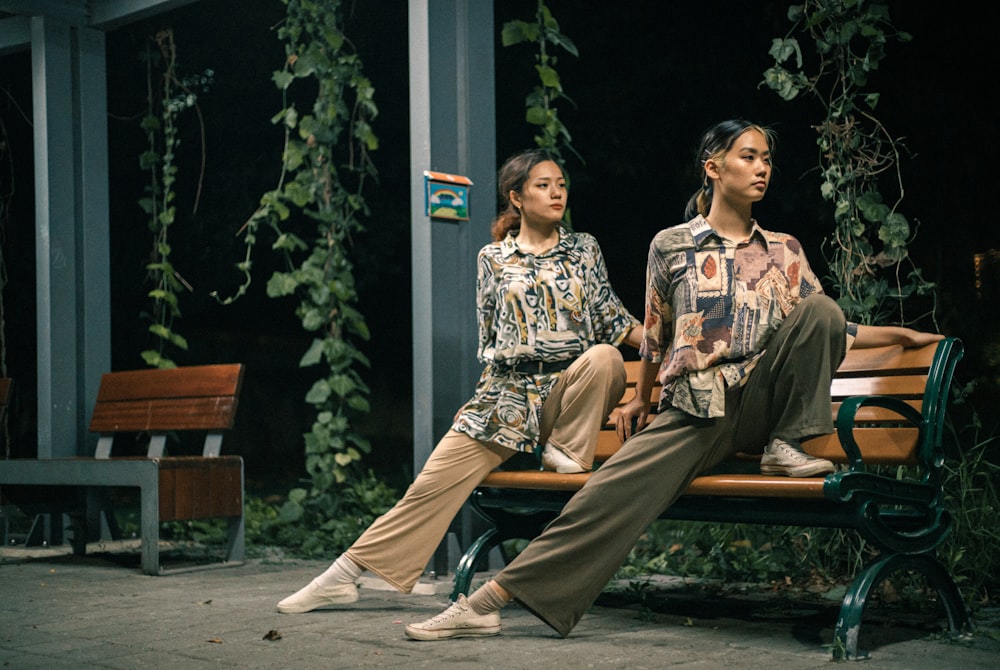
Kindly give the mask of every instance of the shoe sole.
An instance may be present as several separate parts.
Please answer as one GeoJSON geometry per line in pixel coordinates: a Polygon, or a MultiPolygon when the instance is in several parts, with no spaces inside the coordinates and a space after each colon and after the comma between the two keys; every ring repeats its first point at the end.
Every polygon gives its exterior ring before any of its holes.
{"type": "Polygon", "coordinates": [[[359,596],[355,593],[354,595],[338,598],[325,598],[322,602],[309,607],[301,605],[282,605],[279,603],[276,608],[279,613],[291,614],[300,613],[306,613],[318,609],[330,606],[350,604],[359,601],[359,596]]]}
{"type": "Polygon", "coordinates": [[[760,465],[760,473],[766,475],[781,475],[796,478],[807,477],[830,473],[836,471],[831,463],[814,463],[797,466],[765,465],[760,465]]]}
{"type": "Polygon", "coordinates": [[[429,641],[453,638],[465,637],[492,636],[499,634],[501,630],[501,625],[496,626],[432,630],[430,631],[408,627],[406,627],[405,632],[410,639],[422,641],[429,641]]]}

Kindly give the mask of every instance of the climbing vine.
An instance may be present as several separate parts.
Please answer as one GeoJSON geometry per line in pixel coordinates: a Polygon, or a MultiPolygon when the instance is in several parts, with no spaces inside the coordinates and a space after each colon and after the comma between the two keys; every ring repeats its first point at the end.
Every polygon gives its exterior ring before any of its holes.
{"type": "Polygon", "coordinates": [[[558,58],[549,52],[549,45],[561,48],[574,56],[578,57],[577,48],[570,38],[560,32],[559,24],[543,0],[539,0],[534,23],[516,19],[505,23],[502,30],[502,43],[505,48],[526,42],[538,48],[534,58],[539,82],[526,97],[526,122],[538,128],[538,134],[533,137],[538,147],[546,149],[562,160],[562,148],[573,152],[579,159],[583,160],[572,146],[571,134],[559,117],[556,102],[564,99],[575,107],[575,103],[563,90],[560,77],[556,69],[558,58]]]}
{"type": "MultiPolygon", "coordinates": [[[[164,30],[154,36],[156,50],[148,49],[145,54],[147,69],[147,111],[140,124],[147,138],[147,149],[140,155],[140,168],[149,173],[149,181],[139,205],[149,217],[149,227],[153,235],[153,247],[146,267],[148,280],[154,287],[147,293],[154,305],[146,317],[150,322],[149,331],[155,339],[155,346],[140,353],[143,359],[151,367],[166,368],[177,367],[170,355],[170,349],[188,350],[187,339],[174,330],[174,323],[181,315],[179,296],[182,289],[192,289],[170,260],[169,232],[177,217],[175,188],[177,176],[176,151],[180,143],[176,119],[186,110],[193,109],[197,115],[201,132],[201,176],[205,168],[205,136],[203,119],[197,103],[199,91],[207,91],[214,75],[210,69],[199,75],[182,79],[178,77],[176,47],[172,30],[164,30]],[[157,76],[156,71],[158,64],[164,71],[157,76]]],[[[197,213],[201,180],[200,176],[191,215],[197,213]]]]}
{"type": "Polygon", "coordinates": [[[928,296],[933,304],[935,284],[925,280],[907,252],[917,230],[901,209],[904,192],[899,160],[905,148],[900,139],[893,137],[876,114],[880,94],[869,89],[869,77],[880,67],[888,41],[909,42],[912,36],[893,27],[886,3],[881,0],[810,0],[790,6],[787,16],[793,25],[784,37],[773,39],[770,52],[775,64],[764,73],[763,83],[787,101],[804,93],[822,105],[825,115],[816,126],[822,197],[834,204],[834,231],[823,246],[839,302],[849,318],[862,323],[914,323],[928,313],[906,318],[903,303],[913,296],[928,296]],[[806,72],[806,58],[798,36],[805,37],[816,53],[811,72],[806,72]]]}
{"type": "MultiPolygon", "coordinates": [[[[765,72],[764,83],[787,101],[805,93],[821,103],[826,114],[816,126],[822,196],[834,205],[835,230],[826,247],[838,300],[850,319],[863,323],[914,323],[925,315],[934,318],[935,285],[924,278],[907,253],[916,231],[900,208],[905,190],[900,174],[900,160],[906,147],[891,135],[876,114],[880,93],[868,89],[870,76],[879,68],[890,40],[906,43],[913,37],[893,26],[887,5],[883,0],[806,0],[789,8],[788,17],[794,26],[785,37],[773,39],[770,53],[776,64],[765,72]],[[927,313],[908,320],[904,317],[903,304],[911,305],[919,295],[931,299],[927,313]],[[803,66],[807,59],[796,34],[814,46],[815,60],[811,75],[803,66]]],[[[959,586],[968,602],[987,603],[996,585],[992,575],[979,571],[962,571],[961,566],[997,563],[996,534],[991,530],[1000,493],[999,468],[995,461],[997,437],[985,424],[971,401],[976,381],[955,392],[952,405],[968,416],[968,423],[960,426],[949,420],[950,443],[961,452],[957,467],[947,469],[944,487],[955,511],[954,528],[937,552],[953,574],[959,574],[959,586]]],[[[817,529],[814,541],[838,547],[839,554],[862,557],[870,550],[863,541],[832,529],[817,529]]]]}
{"type": "Polygon", "coordinates": [[[246,255],[238,267],[245,278],[234,296],[221,301],[228,304],[247,292],[252,279],[252,253],[261,232],[268,231],[275,238],[271,248],[285,260],[286,269],[274,272],[267,284],[267,295],[273,298],[297,297],[296,313],[303,329],[315,335],[299,366],[320,368],[319,376],[304,398],[315,409],[315,418],[305,438],[306,468],[312,482],[312,490],[294,489],[281,513],[284,521],[296,521],[310,508],[321,518],[334,518],[349,486],[364,454],[370,452],[370,443],[353,428],[352,421],[369,410],[369,390],[357,370],[370,364],[356,343],[370,339],[367,324],[357,305],[358,298],[350,254],[354,235],[364,230],[362,219],[370,213],[363,194],[366,183],[377,175],[369,154],[378,148],[378,140],[370,124],[377,114],[373,87],[363,72],[362,62],[342,28],[341,1],[283,0],[288,12],[277,33],[285,43],[286,61],[271,77],[282,94],[283,107],[271,120],[284,129],[284,152],[278,185],[261,197],[259,206],[241,229],[246,241],[246,255]],[[301,110],[291,97],[300,88],[315,95],[310,108],[301,110]]]}

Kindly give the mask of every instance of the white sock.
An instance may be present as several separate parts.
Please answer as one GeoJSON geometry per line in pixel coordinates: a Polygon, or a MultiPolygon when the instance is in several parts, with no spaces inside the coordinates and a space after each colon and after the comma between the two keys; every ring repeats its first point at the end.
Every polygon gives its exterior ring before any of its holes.
{"type": "Polygon", "coordinates": [[[349,583],[354,583],[360,576],[364,570],[348,558],[346,554],[342,554],[331,565],[326,571],[316,578],[316,581],[323,586],[331,586],[349,583]]]}
{"type": "Polygon", "coordinates": [[[500,610],[508,603],[489,583],[486,583],[470,595],[467,599],[470,607],[479,615],[483,615],[500,610]]]}

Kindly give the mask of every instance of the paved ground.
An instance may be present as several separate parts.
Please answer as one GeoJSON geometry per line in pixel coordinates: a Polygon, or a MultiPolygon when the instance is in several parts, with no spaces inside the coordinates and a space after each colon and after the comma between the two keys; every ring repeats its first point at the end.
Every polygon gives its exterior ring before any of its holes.
{"type": "MultiPolygon", "coordinates": [[[[450,581],[422,581],[415,594],[403,595],[364,578],[360,602],[340,608],[297,615],[277,614],[274,603],[303,585],[328,565],[324,562],[253,560],[242,566],[151,577],[98,553],[79,558],[63,554],[25,558],[24,550],[0,550],[0,667],[17,669],[90,668],[264,668],[287,669],[395,667],[402,668],[596,668],[783,669],[827,668],[837,607],[789,602],[760,595],[725,595],[659,586],[645,588],[644,604],[638,604],[632,587],[606,593],[566,640],[515,604],[503,610],[503,634],[492,638],[420,642],[406,640],[402,625],[430,617],[447,604],[450,581]]],[[[994,620],[967,640],[949,641],[934,633],[941,624],[918,617],[911,621],[865,621],[861,642],[872,654],[865,668],[920,670],[1000,668],[1000,623],[994,620]]]]}

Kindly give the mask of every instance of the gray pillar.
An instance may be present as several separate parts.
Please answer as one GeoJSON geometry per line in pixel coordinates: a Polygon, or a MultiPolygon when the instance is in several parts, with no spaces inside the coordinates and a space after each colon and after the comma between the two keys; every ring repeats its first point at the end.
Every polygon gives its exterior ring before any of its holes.
{"type": "MultiPolygon", "coordinates": [[[[471,394],[482,367],[476,359],[477,335],[475,305],[476,253],[489,239],[489,227],[496,213],[496,186],[493,4],[491,0],[409,0],[411,201],[414,409],[414,468],[419,471],[436,442],[450,427],[455,411],[471,394]],[[463,175],[470,178],[470,220],[462,222],[431,220],[425,212],[423,171],[427,170],[463,175]]],[[[468,512],[463,513],[456,528],[463,546],[468,544],[468,512]]]]}
{"type": "Polygon", "coordinates": [[[38,345],[38,456],[42,458],[72,456],[87,452],[88,434],[87,423],[101,373],[110,367],[110,323],[107,167],[107,132],[104,36],[96,31],[74,27],[57,19],[38,16],[31,19],[36,219],[36,285],[38,345]]]}
{"type": "Polygon", "coordinates": [[[96,445],[96,436],[89,433],[88,425],[91,409],[95,403],[101,374],[110,371],[111,359],[110,243],[108,165],[108,124],[105,32],[89,28],[80,28],[75,31],[74,50],[74,75],[75,79],[74,114],[78,136],[74,164],[78,212],[76,223],[77,236],[78,346],[78,360],[77,396],[80,400],[78,443],[88,456],[96,445]]]}

